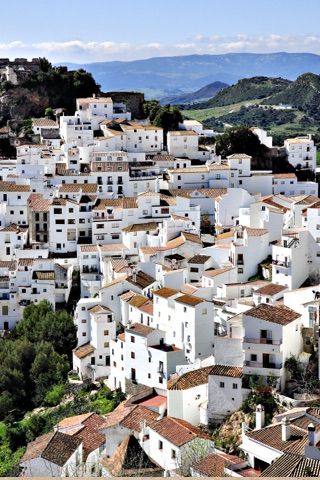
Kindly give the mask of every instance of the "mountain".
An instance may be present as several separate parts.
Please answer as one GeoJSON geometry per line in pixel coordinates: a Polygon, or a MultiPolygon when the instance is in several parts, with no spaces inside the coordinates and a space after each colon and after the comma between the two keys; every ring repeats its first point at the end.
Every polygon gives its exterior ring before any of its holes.
{"type": "Polygon", "coordinates": [[[252,78],[246,78],[239,81],[236,84],[222,90],[209,100],[198,105],[197,108],[204,108],[219,107],[254,99],[263,99],[277,93],[290,85],[291,81],[280,78],[258,77],[254,77],[252,78]]]}
{"type": "Polygon", "coordinates": [[[228,84],[221,82],[217,81],[209,84],[194,92],[182,94],[181,95],[165,97],[161,99],[161,103],[164,104],[168,103],[172,105],[192,104],[201,102],[209,99],[213,97],[224,88],[228,87],[228,84]]]}
{"type": "Polygon", "coordinates": [[[184,92],[188,93],[214,81],[218,81],[232,84],[243,78],[258,76],[280,77],[293,80],[305,72],[320,73],[320,55],[305,53],[290,53],[280,52],[278,53],[259,54],[251,53],[236,53],[217,55],[197,55],[166,57],[161,57],[125,62],[121,61],[92,63],[80,65],[69,64],[69,67],[73,69],[83,68],[92,74],[97,82],[101,85],[103,90],[135,90],[142,91],[149,97],[159,98],[184,92]]]}
{"type": "Polygon", "coordinates": [[[283,104],[288,104],[304,111],[318,120],[320,119],[320,75],[316,75],[311,73],[305,73],[289,84],[281,91],[272,95],[267,99],[266,99],[261,103],[273,105],[282,103],[283,104]]]}

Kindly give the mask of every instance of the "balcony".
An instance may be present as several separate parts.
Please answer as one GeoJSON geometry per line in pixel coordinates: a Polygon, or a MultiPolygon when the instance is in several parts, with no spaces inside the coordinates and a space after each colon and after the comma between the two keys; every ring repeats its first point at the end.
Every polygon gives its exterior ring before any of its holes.
{"type": "Polygon", "coordinates": [[[251,338],[245,337],[243,340],[243,348],[247,353],[253,352],[257,354],[276,354],[282,352],[282,340],[275,340],[263,338],[251,338]]]}
{"type": "Polygon", "coordinates": [[[287,268],[291,267],[291,261],[274,260],[272,260],[272,264],[278,266],[287,268]]]}
{"type": "Polygon", "coordinates": [[[276,345],[280,345],[282,344],[282,340],[275,340],[264,338],[251,338],[245,337],[244,340],[244,342],[248,343],[259,344],[276,345]]]}
{"type": "Polygon", "coordinates": [[[268,369],[279,370],[283,368],[283,364],[281,363],[274,363],[270,362],[268,363],[249,361],[245,361],[245,366],[248,367],[260,369],[268,369]]]}

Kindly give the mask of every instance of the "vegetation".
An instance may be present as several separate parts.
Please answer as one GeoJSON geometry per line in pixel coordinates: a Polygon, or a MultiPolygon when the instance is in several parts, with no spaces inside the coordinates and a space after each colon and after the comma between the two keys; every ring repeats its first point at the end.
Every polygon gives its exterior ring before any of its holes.
{"type": "Polygon", "coordinates": [[[317,355],[313,354],[310,358],[307,366],[305,367],[293,356],[288,358],[285,363],[285,367],[289,373],[291,378],[290,383],[289,389],[291,395],[295,393],[310,395],[314,394],[319,393],[319,383],[317,375],[318,369],[318,362],[317,355]]]}
{"type": "Polygon", "coordinates": [[[310,117],[317,121],[320,119],[320,76],[312,73],[307,73],[298,77],[295,81],[290,83],[281,91],[271,96],[267,99],[265,99],[263,103],[268,104],[289,104],[305,112],[310,117]]]}
{"type": "Polygon", "coordinates": [[[276,78],[258,77],[241,80],[236,84],[221,91],[208,101],[197,104],[196,109],[194,105],[184,106],[184,116],[203,122],[206,127],[216,129],[217,121],[223,124],[225,129],[232,126],[258,126],[268,129],[269,134],[273,136],[274,145],[281,145],[286,138],[311,133],[318,139],[320,132],[319,126],[320,112],[320,75],[308,74],[300,75],[295,82],[276,78]],[[257,104],[276,105],[281,103],[292,105],[292,110],[261,109],[257,104]]]}
{"type": "Polygon", "coordinates": [[[84,413],[93,412],[100,414],[108,413],[115,409],[124,398],[123,394],[118,390],[111,392],[107,387],[103,386],[99,388],[94,385],[90,384],[83,387],[75,394],[69,394],[69,400],[50,408],[45,409],[39,412],[28,413],[19,421],[11,423],[0,422],[0,476],[18,476],[19,472],[18,467],[18,463],[24,452],[26,444],[32,441],[39,436],[52,431],[54,426],[62,420],[67,417],[84,413]]]}
{"type": "Polygon", "coordinates": [[[255,126],[266,129],[267,128],[292,122],[296,119],[296,115],[294,111],[288,110],[278,110],[270,108],[267,109],[256,106],[252,106],[248,107],[242,106],[238,112],[230,113],[219,118],[220,121],[226,123],[234,125],[251,127],[255,126]]]}
{"type": "Polygon", "coordinates": [[[223,106],[245,101],[255,99],[264,99],[269,96],[276,93],[290,85],[290,81],[280,78],[258,77],[254,77],[250,78],[246,78],[239,80],[236,84],[224,89],[219,92],[211,99],[199,105],[199,108],[205,108],[223,106]]]}
{"type": "Polygon", "coordinates": [[[25,412],[42,404],[47,397],[52,403],[52,397],[58,393],[52,390],[55,385],[61,385],[66,382],[67,374],[70,369],[70,354],[76,343],[76,328],[70,315],[64,311],[54,312],[50,303],[45,300],[36,305],[32,304],[26,307],[22,319],[11,333],[0,342],[0,360],[2,367],[0,373],[0,420],[16,420],[22,417],[25,412]]]}
{"type": "Polygon", "coordinates": [[[148,118],[153,125],[163,128],[165,133],[169,131],[177,130],[178,128],[179,122],[182,122],[182,116],[180,111],[177,107],[168,105],[161,106],[159,102],[155,100],[151,100],[145,102],[143,106],[143,110],[145,118],[148,118]]]}
{"type": "Polygon", "coordinates": [[[54,108],[64,108],[68,114],[73,114],[76,106],[76,98],[89,96],[100,93],[100,86],[97,85],[91,74],[82,69],[74,71],[69,71],[64,67],[53,67],[49,61],[43,58],[40,62],[40,71],[32,74],[23,82],[17,85],[14,85],[7,82],[0,82],[0,95],[5,95],[1,103],[0,114],[0,125],[4,125],[7,120],[14,119],[20,121],[28,117],[36,116],[42,116],[44,112],[48,116],[52,119],[52,113],[54,108]]]}

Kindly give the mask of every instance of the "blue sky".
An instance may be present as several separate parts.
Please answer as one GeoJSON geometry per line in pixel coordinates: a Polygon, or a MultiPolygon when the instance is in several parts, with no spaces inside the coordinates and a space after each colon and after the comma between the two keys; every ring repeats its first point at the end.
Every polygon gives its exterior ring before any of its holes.
{"type": "Polygon", "coordinates": [[[148,0],[105,0],[101,2],[85,0],[15,0],[0,0],[1,12],[0,47],[0,56],[12,57],[17,56],[46,56],[53,61],[87,62],[109,60],[126,60],[168,55],[183,55],[195,53],[260,52],[284,51],[320,53],[320,35],[319,30],[320,0],[148,0]]]}

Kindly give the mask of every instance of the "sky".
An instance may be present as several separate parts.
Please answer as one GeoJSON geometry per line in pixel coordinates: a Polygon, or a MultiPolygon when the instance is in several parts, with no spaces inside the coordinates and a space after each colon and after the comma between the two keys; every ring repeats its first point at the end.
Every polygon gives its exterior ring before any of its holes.
{"type": "Polygon", "coordinates": [[[216,54],[238,52],[253,52],[262,53],[278,51],[320,53],[320,33],[319,29],[320,7],[320,0],[106,0],[100,1],[78,0],[0,0],[1,23],[0,32],[0,57],[34,57],[45,56],[53,62],[89,63],[99,61],[130,60],[161,56],[200,54],[216,54]]]}

